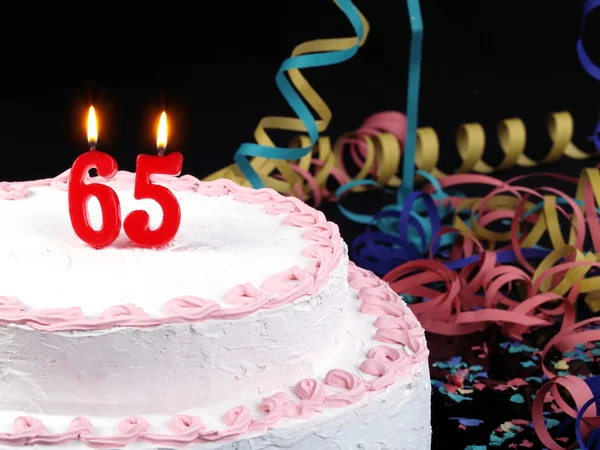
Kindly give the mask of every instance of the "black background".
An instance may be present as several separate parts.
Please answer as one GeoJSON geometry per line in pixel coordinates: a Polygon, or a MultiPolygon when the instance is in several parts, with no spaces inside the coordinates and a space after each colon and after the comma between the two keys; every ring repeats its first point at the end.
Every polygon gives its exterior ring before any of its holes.
{"type": "MultiPolygon", "coordinates": [[[[122,169],[133,170],[136,154],[155,152],[156,124],[162,108],[169,113],[170,133],[169,147],[184,153],[184,172],[201,178],[231,162],[239,143],[251,140],[256,123],[265,115],[292,114],[274,85],[275,71],[297,43],[316,38],[351,36],[353,30],[331,0],[178,2],[173,0],[161,3],[34,3],[7,7],[2,12],[0,110],[0,180],[19,180],[54,176],[70,167],[77,155],[87,150],[85,124],[87,109],[93,102],[100,119],[99,149],[114,155],[122,169]]],[[[422,2],[425,31],[419,126],[433,126],[441,137],[441,166],[450,169],[458,164],[453,132],[461,122],[480,121],[489,133],[486,158],[491,164],[500,160],[499,146],[492,137],[498,119],[521,116],[528,127],[528,155],[541,156],[550,146],[545,123],[549,112],[569,110],[575,119],[575,144],[590,152],[595,151],[589,139],[597,120],[600,85],[580,67],[575,48],[581,24],[581,1],[544,2],[531,0],[463,1],[442,0],[422,2]]],[[[366,115],[383,110],[404,110],[410,33],[405,2],[398,0],[355,0],[373,27],[367,44],[353,60],[337,66],[309,70],[305,74],[335,112],[328,134],[335,136],[358,127],[366,115]]],[[[440,399],[434,400],[434,448],[464,448],[464,439],[455,441],[456,423],[446,421],[452,415],[440,399]]],[[[348,242],[363,228],[345,220],[333,205],[324,207],[329,217],[338,222],[348,242]]],[[[584,33],[589,54],[600,62],[600,49],[591,31],[600,23],[600,15],[593,14],[584,33]]],[[[574,174],[596,161],[578,162],[563,160],[548,169],[574,174]]],[[[477,417],[477,406],[461,415],[477,417]]],[[[289,137],[283,136],[278,144],[285,145],[289,137]]],[[[362,200],[352,199],[358,210],[362,200]]]]}
{"type": "MultiPolygon", "coordinates": [[[[254,127],[263,115],[291,114],[272,81],[279,65],[296,44],[309,39],[352,35],[352,28],[332,1],[322,0],[250,2],[200,2],[126,3],[96,2],[72,4],[49,3],[7,7],[3,15],[0,108],[2,154],[0,180],[53,176],[69,167],[77,155],[86,150],[85,116],[92,101],[100,117],[100,149],[112,154],[123,169],[133,170],[137,153],[154,151],[156,120],[164,107],[170,118],[170,148],[184,152],[184,171],[202,177],[230,162],[240,142],[251,140],[254,127]]],[[[455,167],[454,131],[460,122],[480,121],[492,132],[498,119],[516,116],[525,119],[530,135],[528,153],[533,156],[547,149],[546,117],[549,112],[569,109],[576,119],[576,144],[591,150],[586,138],[592,131],[597,115],[599,85],[580,68],[575,49],[581,21],[581,1],[544,2],[521,0],[487,2],[473,0],[423,2],[425,37],[419,124],[436,127],[442,141],[443,166],[455,167]]],[[[380,110],[404,110],[405,100],[409,29],[405,2],[399,0],[357,1],[373,28],[367,44],[353,60],[337,66],[308,70],[307,76],[335,112],[329,133],[333,135],[356,128],[367,115],[380,110]]],[[[493,163],[496,143],[490,138],[486,155],[493,163]]],[[[586,40],[591,55],[600,54],[591,37],[586,40]]],[[[598,21],[591,17],[588,28],[590,32],[598,21]]],[[[287,137],[277,144],[287,144],[287,137]]]]}

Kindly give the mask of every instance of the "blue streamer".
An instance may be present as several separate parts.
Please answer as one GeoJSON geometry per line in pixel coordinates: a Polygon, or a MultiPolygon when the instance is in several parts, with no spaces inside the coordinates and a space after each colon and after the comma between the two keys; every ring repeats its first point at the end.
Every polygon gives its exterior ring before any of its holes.
{"type": "Polygon", "coordinates": [[[250,164],[249,158],[254,157],[282,160],[298,160],[310,152],[317,141],[319,135],[316,121],[303,99],[297,92],[292,84],[286,77],[285,72],[294,69],[303,69],[333,65],[351,59],[357,52],[364,35],[364,27],[358,11],[351,0],[337,0],[337,4],[349,20],[358,38],[357,44],[348,49],[314,54],[300,55],[286,59],[279,68],[275,78],[276,84],[284,98],[304,125],[310,138],[310,143],[307,147],[290,149],[291,148],[271,147],[265,146],[254,143],[243,143],[235,154],[234,159],[243,174],[254,188],[264,188],[264,184],[260,177],[250,164]]]}
{"type": "Polygon", "coordinates": [[[587,0],[584,5],[583,12],[583,18],[581,27],[580,36],[577,42],[577,52],[582,65],[586,72],[600,82],[600,67],[595,64],[588,55],[583,45],[582,36],[588,14],[596,8],[600,6],[600,0],[587,0]]]}
{"type": "MultiPolygon", "coordinates": [[[[448,269],[459,270],[470,264],[480,261],[483,255],[476,255],[451,261],[443,261],[449,256],[448,247],[454,243],[459,233],[448,233],[435,238],[445,220],[451,219],[457,211],[449,204],[444,203],[448,196],[436,179],[426,172],[418,171],[416,173],[426,178],[434,186],[434,193],[416,192],[409,193],[397,203],[385,206],[378,214],[373,215],[352,213],[338,202],[339,209],[347,218],[356,222],[368,225],[367,229],[354,240],[351,247],[353,257],[358,265],[383,276],[402,263],[419,259],[429,259],[430,248],[433,256],[439,258],[448,269]]],[[[542,260],[553,250],[537,245],[531,248],[521,249],[524,258],[531,260],[542,260]]],[[[357,180],[340,187],[336,192],[337,198],[357,186],[381,186],[371,180],[357,180]]],[[[494,251],[498,263],[503,264],[514,263],[518,261],[516,254],[513,250],[494,251]]],[[[526,215],[539,210],[544,206],[541,199],[526,215]]],[[[566,200],[558,198],[556,203],[567,204],[566,200]]],[[[467,211],[465,215],[470,215],[472,211],[467,211]]]]}
{"type": "Polygon", "coordinates": [[[584,442],[580,432],[581,422],[585,413],[590,406],[595,403],[597,414],[600,410],[600,376],[594,376],[585,380],[593,394],[593,398],[587,401],[578,412],[575,424],[576,437],[579,445],[582,450],[600,450],[600,429],[596,429],[593,431],[588,439],[587,446],[584,442]]]}
{"type": "MultiPolygon", "coordinates": [[[[583,16],[579,39],[577,42],[577,53],[584,70],[591,76],[600,82],[600,67],[594,63],[588,55],[583,44],[582,37],[587,17],[591,11],[600,6],[600,0],[588,0],[584,3],[583,16]]],[[[594,134],[591,139],[596,147],[597,150],[600,151],[600,120],[599,120],[594,131],[594,134]]]]}

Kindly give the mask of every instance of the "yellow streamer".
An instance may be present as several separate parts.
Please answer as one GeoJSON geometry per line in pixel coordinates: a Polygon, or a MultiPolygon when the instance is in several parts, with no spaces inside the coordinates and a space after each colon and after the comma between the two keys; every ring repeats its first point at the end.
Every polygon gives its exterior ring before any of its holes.
{"type": "MultiPolygon", "coordinates": [[[[298,174],[298,169],[311,173],[320,189],[327,195],[326,185],[334,173],[343,184],[355,180],[372,179],[382,186],[398,187],[402,181],[398,176],[401,164],[401,143],[394,134],[384,131],[376,134],[345,133],[332,145],[330,138],[326,136],[320,137],[311,154],[295,162],[266,160],[262,158],[256,158],[251,162],[268,186],[284,194],[294,194],[306,200],[314,196],[310,185],[305,178],[298,174]],[[360,142],[365,150],[361,158],[361,166],[353,177],[342,166],[343,153],[350,141],[360,142]]],[[[532,167],[555,162],[564,157],[581,160],[593,157],[572,143],[574,124],[570,112],[556,112],[548,116],[548,133],[553,143],[544,157],[537,161],[526,155],[526,126],[520,118],[502,119],[497,126],[497,138],[504,156],[501,162],[493,167],[484,161],[486,137],[482,124],[477,123],[467,123],[459,126],[456,133],[456,145],[461,161],[454,173],[466,173],[473,172],[485,174],[509,169],[516,166],[532,167]]],[[[415,158],[416,168],[439,178],[448,175],[437,167],[440,155],[439,141],[436,131],[430,127],[418,128],[415,158]]],[[[331,111],[297,70],[292,76],[294,83],[321,118],[319,122],[319,130],[325,129],[331,120],[331,111]]],[[[262,120],[256,132],[257,141],[265,145],[273,145],[265,130],[276,128],[298,132],[302,125],[298,120],[278,117],[268,117],[262,120]]],[[[208,176],[206,180],[228,178],[240,184],[248,186],[247,182],[234,164],[208,176]]],[[[307,136],[297,136],[289,143],[292,148],[306,146],[308,142],[307,136]]],[[[315,51],[314,42],[297,46],[293,54],[315,51]]],[[[318,41],[324,43],[334,41],[337,49],[349,44],[353,38],[318,41]]],[[[365,186],[357,186],[352,191],[357,192],[365,190],[365,186]]],[[[335,48],[322,44],[321,50],[335,48]]],[[[423,181],[422,177],[416,177],[417,182],[423,181]]]]}
{"type": "MultiPolygon", "coordinates": [[[[285,193],[292,192],[296,185],[304,181],[293,169],[289,161],[281,160],[274,160],[257,157],[252,160],[251,164],[254,169],[261,177],[266,187],[285,193]],[[280,175],[280,179],[272,175],[280,175]]],[[[318,131],[322,132],[326,130],[332,118],[332,111],[297,68],[287,71],[290,80],[298,92],[312,108],[318,117],[316,121],[318,131]]],[[[299,132],[306,132],[306,127],[300,119],[286,117],[275,116],[262,118],[255,131],[255,139],[258,144],[270,147],[276,146],[268,134],[266,130],[281,130],[299,132]]],[[[357,37],[316,40],[305,42],[296,46],[292,52],[292,57],[308,54],[344,50],[357,45],[357,37]]],[[[206,177],[205,181],[223,178],[231,179],[241,185],[250,186],[234,163],[206,177]]],[[[369,23],[359,10],[364,29],[363,40],[358,43],[361,47],[366,40],[370,29],[369,23]]],[[[306,161],[310,161],[310,153],[303,160],[306,167],[306,161]]]]}
{"type": "MultiPolygon", "coordinates": [[[[542,260],[532,274],[532,283],[536,281],[549,270],[569,259],[579,265],[547,278],[541,283],[539,292],[552,292],[563,296],[576,287],[579,294],[585,294],[584,300],[592,312],[596,313],[600,311],[600,275],[590,276],[590,271],[600,263],[600,253],[589,252],[585,253],[579,248],[575,246],[577,233],[585,231],[587,223],[579,223],[575,214],[569,215],[570,229],[568,242],[564,239],[558,213],[557,196],[546,194],[543,198],[543,206],[536,221],[520,242],[520,248],[532,248],[539,244],[543,236],[547,233],[553,251],[542,260]]],[[[481,242],[486,242],[488,251],[500,247],[510,242],[512,232],[497,232],[480,224],[481,211],[516,211],[521,200],[514,196],[502,195],[494,195],[483,205],[484,197],[465,199],[455,208],[453,226],[460,231],[468,234],[481,242]],[[459,216],[467,211],[471,213],[468,223],[459,216]]],[[[578,182],[575,197],[580,203],[593,202],[593,214],[589,216],[582,206],[583,218],[588,221],[589,233],[595,233],[597,229],[590,226],[599,220],[595,211],[600,208],[600,170],[596,168],[587,168],[582,170],[578,182]]],[[[527,212],[536,207],[536,202],[524,202],[521,217],[525,217],[527,212]]]]}

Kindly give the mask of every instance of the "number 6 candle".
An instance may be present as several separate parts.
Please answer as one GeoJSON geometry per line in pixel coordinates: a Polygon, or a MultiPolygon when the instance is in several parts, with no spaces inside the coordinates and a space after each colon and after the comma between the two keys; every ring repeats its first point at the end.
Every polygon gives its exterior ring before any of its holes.
{"type": "Polygon", "coordinates": [[[134,199],[153,199],[160,205],[163,211],[162,223],[154,230],[149,229],[150,217],[146,211],[138,210],[131,212],[125,219],[123,225],[125,232],[131,241],[142,247],[161,247],[165,245],[175,237],[181,221],[181,213],[179,203],[171,191],[165,187],[153,184],[150,178],[152,174],[179,175],[182,169],[183,157],[178,151],[163,157],[166,150],[168,129],[166,113],[162,112],[158,128],[157,145],[158,155],[141,155],[137,156],[134,199]]]}
{"type": "Polygon", "coordinates": [[[99,177],[112,178],[117,173],[118,167],[116,162],[110,155],[96,150],[98,136],[96,115],[92,105],[89,110],[87,127],[89,151],[83,154],[77,158],[71,169],[68,186],[68,199],[70,219],[74,230],[78,237],[91,246],[98,249],[108,246],[118,237],[121,228],[120,205],[117,194],[108,186],[96,183],[86,184],[85,180],[90,169],[96,168],[99,177]],[[100,204],[102,211],[102,226],[97,230],[91,227],[88,211],[88,202],[91,197],[96,197],[100,204]]]}

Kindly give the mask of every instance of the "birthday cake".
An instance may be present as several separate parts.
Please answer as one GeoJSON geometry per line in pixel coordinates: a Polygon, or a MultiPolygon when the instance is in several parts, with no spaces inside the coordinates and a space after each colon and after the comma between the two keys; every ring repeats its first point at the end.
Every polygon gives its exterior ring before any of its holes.
{"type": "MultiPolygon", "coordinates": [[[[430,448],[430,387],[424,331],[404,302],[381,279],[348,261],[347,250],[336,225],[296,198],[285,197],[269,189],[253,190],[223,179],[205,183],[193,177],[155,176],[152,180],[172,191],[180,204],[181,222],[175,239],[161,249],[140,248],[122,232],[111,245],[97,251],[76,237],[68,217],[67,173],[53,179],[0,185],[0,448],[26,447],[171,449],[180,447],[203,449],[391,449],[424,450],[430,448]]],[[[117,193],[123,214],[140,208],[149,212],[152,228],[161,221],[162,210],[155,201],[133,199],[134,174],[121,171],[109,181],[91,177],[87,182],[107,184],[117,193]]],[[[92,199],[88,204],[90,221],[97,228],[102,224],[100,204],[92,199]]]]}

